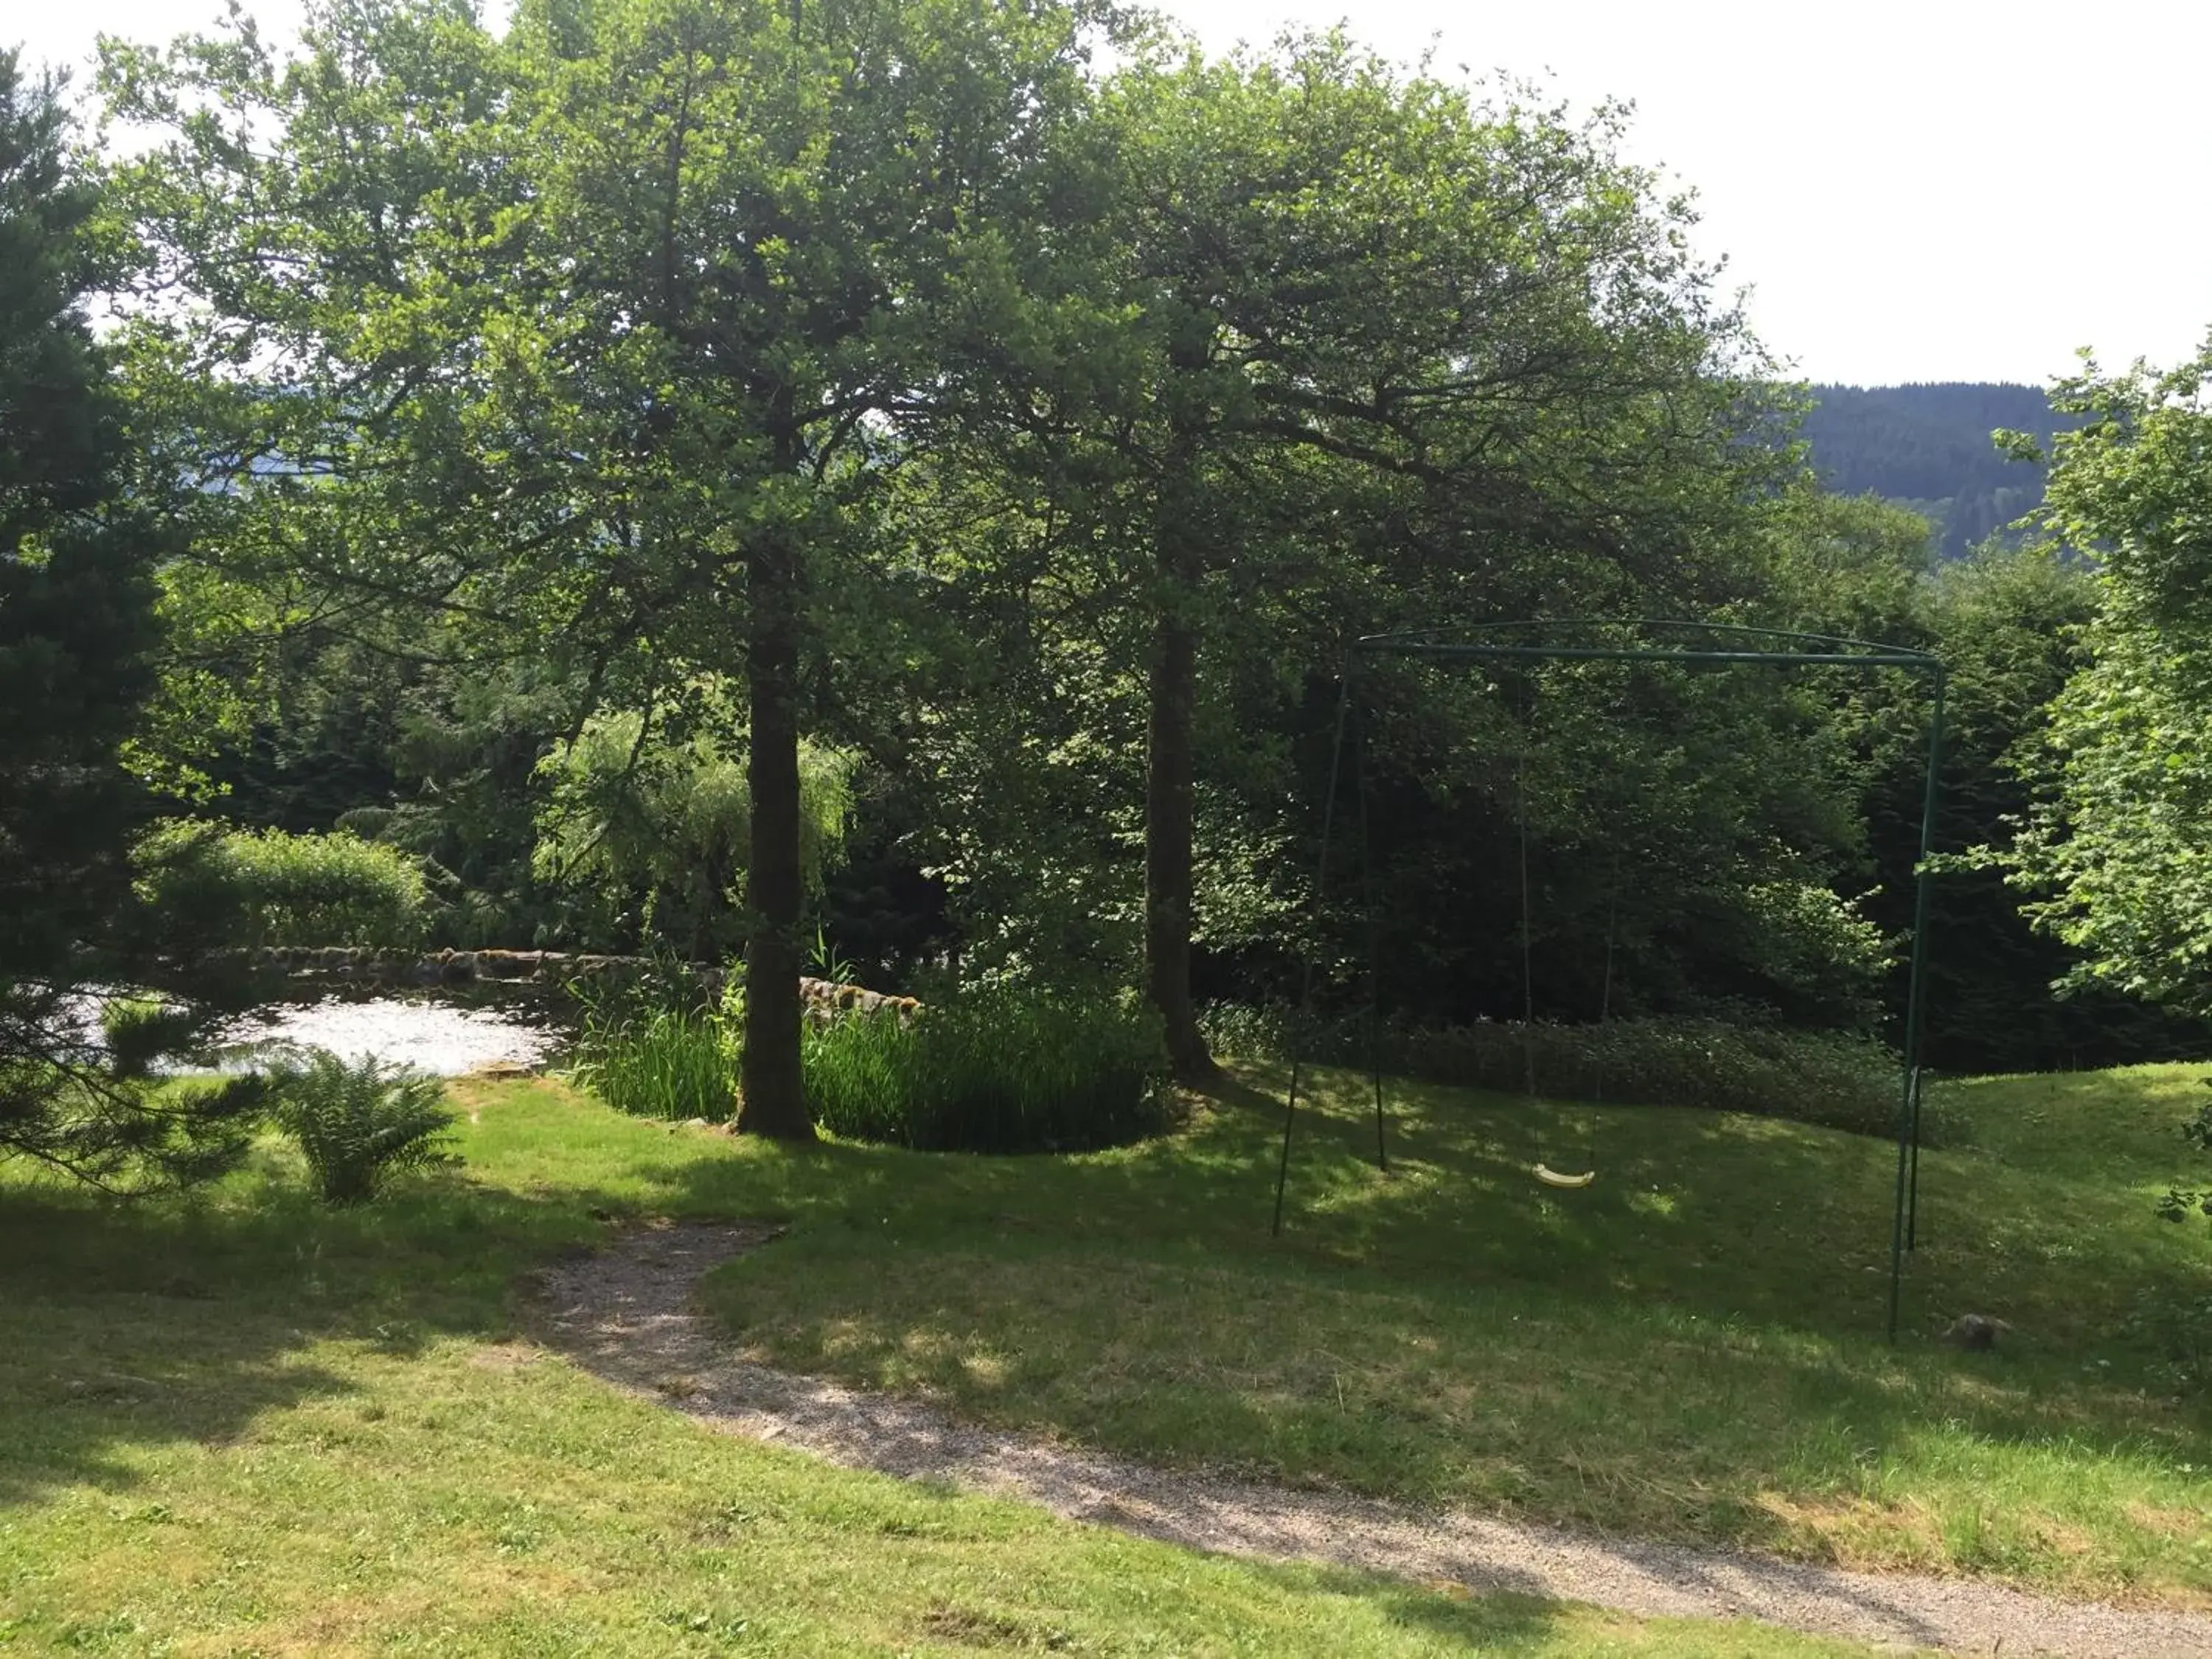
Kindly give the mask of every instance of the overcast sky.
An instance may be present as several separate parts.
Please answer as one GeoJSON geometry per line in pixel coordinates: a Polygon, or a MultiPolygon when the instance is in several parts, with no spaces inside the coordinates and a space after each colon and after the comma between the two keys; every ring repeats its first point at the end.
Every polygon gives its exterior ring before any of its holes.
{"type": "MultiPolygon", "coordinates": [[[[1546,79],[1559,96],[1583,106],[1610,95],[1635,102],[1631,159],[1662,167],[1698,195],[1703,250],[1751,291],[1750,316],[1768,347],[1807,378],[1863,384],[1950,380],[2048,380],[2087,345],[2115,367],[2139,355],[2168,363],[2194,349],[2212,322],[2212,110],[2203,83],[2212,61],[2212,8],[2200,0],[1829,0],[1817,6],[1765,0],[1376,0],[1352,18],[1355,33],[1394,56],[1410,58],[1434,43],[1439,69],[1546,79]]],[[[218,13],[218,0],[10,0],[0,18],[0,44],[21,39],[35,58],[81,62],[100,31],[156,40],[218,13]]],[[[1167,6],[1214,48],[1268,40],[1287,21],[1325,27],[1346,14],[1340,0],[1171,0],[1167,6]]],[[[296,17],[299,0],[248,0],[272,30],[296,17]]]]}

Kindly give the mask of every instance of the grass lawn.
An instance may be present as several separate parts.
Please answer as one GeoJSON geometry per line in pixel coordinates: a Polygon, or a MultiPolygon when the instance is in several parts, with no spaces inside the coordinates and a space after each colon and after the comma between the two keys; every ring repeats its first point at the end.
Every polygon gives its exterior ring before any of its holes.
{"type": "MultiPolygon", "coordinates": [[[[1075,1160],[927,1159],[847,1146],[799,1157],[738,1151],[686,1176],[684,1191],[732,1210],[790,1216],[788,1238],[709,1279],[711,1305],[758,1357],[872,1386],[928,1391],[977,1416],[1169,1462],[1207,1460],[1274,1476],[1651,1536],[1721,1539],[1855,1566],[1977,1572],[2062,1591],[2191,1607],[2212,1606],[2212,1399],[2185,1388],[2137,1308],[2212,1299],[2212,1229],[2160,1220],[2154,1202],[2192,1158],[2174,1131],[2200,1092],[2197,1070],[2170,1067],[1949,1085],[1939,1105],[1959,1145],[1923,1156],[1922,1239],[1907,1289],[1905,1340],[1882,1342],[1893,1150],[1842,1133],[1686,1109],[1616,1109],[1597,1122],[1595,1187],[1556,1193],[1526,1175],[1536,1143],[1522,1103],[1437,1089],[1404,1089],[1393,1170],[1378,1174],[1361,1082],[1325,1076],[1323,1117],[1300,1140],[1285,1237],[1267,1235],[1278,1115],[1259,1099],[1208,1109],[1173,1140],[1075,1160]],[[1933,1340],[1951,1317],[1969,1310],[2003,1316],[2017,1328],[1999,1352],[1961,1353],[1933,1340]]],[[[1579,1114],[1551,1140],[1566,1163],[1582,1150],[1579,1114]]]]}
{"type": "MultiPolygon", "coordinates": [[[[1344,1573],[1216,1559],[1048,1518],[1037,1510],[836,1471],[799,1455],[712,1434],[661,1408],[619,1395],[520,1340],[517,1284],[531,1267],[605,1233],[609,1217],[786,1212],[800,1223],[778,1262],[825,1275],[820,1310],[783,1309],[801,1346],[848,1327],[851,1264],[871,1256],[899,1270],[932,1247],[990,1277],[994,1251],[1018,1275],[1111,1258],[1110,1231],[1158,1231],[1165,1273],[1198,1245],[1161,1219],[1242,1187],[1260,1123],[1233,1118],[1146,1152],[1066,1164],[934,1160],[843,1147],[795,1155],[623,1119],[553,1085],[465,1088],[466,1172],[416,1182],[374,1210],[331,1213],[308,1201],[296,1159],[272,1146],[252,1171],[193,1200],[117,1207],[0,1170],[0,1653],[167,1655],[716,1655],[1055,1651],[1076,1654],[1801,1656],[1859,1651],[1747,1626],[1637,1620],[1515,1597],[1479,1597],[1344,1573]]],[[[898,1291],[862,1322],[945,1331],[946,1356],[1012,1337],[1016,1325],[953,1328],[939,1297],[896,1313],[898,1291]]],[[[1363,1270],[1331,1253],[1277,1257],[1251,1243],[1248,1273],[1309,1276],[1351,1296],[1363,1270]]],[[[1017,1414],[1051,1415],[1048,1389],[1017,1414]]]]}

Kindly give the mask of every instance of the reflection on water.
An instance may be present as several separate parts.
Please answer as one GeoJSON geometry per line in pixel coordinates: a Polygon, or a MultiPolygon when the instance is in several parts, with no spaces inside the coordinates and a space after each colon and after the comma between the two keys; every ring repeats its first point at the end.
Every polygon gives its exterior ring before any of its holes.
{"type": "Polygon", "coordinates": [[[496,1062],[539,1066],[561,1045],[562,1033],[510,1007],[458,1007],[441,1002],[388,997],[357,1000],[327,996],[316,1003],[272,1005],[229,1022],[221,1030],[220,1042],[227,1048],[278,1042],[323,1048],[348,1057],[372,1056],[442,1075],[456,1075],[496,1062]]]}

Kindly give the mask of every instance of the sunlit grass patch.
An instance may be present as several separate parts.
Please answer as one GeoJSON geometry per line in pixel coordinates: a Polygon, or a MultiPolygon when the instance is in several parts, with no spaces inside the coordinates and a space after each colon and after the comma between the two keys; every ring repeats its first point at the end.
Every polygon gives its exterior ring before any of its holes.
{"type": "Polygon", "coordinates": [[[617,1115],[554,1081],[457,1083],[460,1170],[409,1178],[373,1206],[331,1212],[314,1200],[296,1152],[271,1142],[246,1176],[201,1200],[112,1209],[41,1182],[0,1188],[0,1622],[16,1651],[957,1652],[993,1630],[1067,1635],[1070,1651],[1795,1653],[1837,1650],[1759,1632],[1647,1624],[1548,1606],[1198,1558],[994,1505],[865,1480],[703,1433],[660,1407],[618,1398],[530,1343],[523,1297],[532,1269],[646,1217],[778,1218],[786,1235],[708,1281],[713,1304],[750,1352],[871,1384],[927,1390],[975,1416],[1141,1455],[1651,1535],[1735,1540],[1856,1565],[1978,1572],[2066,1589],[2186,1604],[2212,1587],[2203,1501],[2212,1449],[2203,1406],[2179,1395],[2127,1319],[2132,1295],[2212,1273],[2212,1240],[2151,1217],[2144,1195],[2172,1175],[2172,1121],[2197,1084],[2180,1069],[1956,1085],[1975,1145],[1929,1156],[1904,1346],[1880,1342],[1889,1156],[1878,1143],[1765,1120],[1624,1109],[1597,1124],[1601,1182],[1581,1194],[1540,1190],[1526,1174],[1537,1129],[1522,1103],[1433,1089],[1404,1092],[1391,1175],[1375,1171],[1364,1085],[1333,1078],[1297,1150],[1286,1235],[1267,1234],[1279,1116],[1264,1097],[1206,1104],[1171,1138],[1073,1158],[933,1156],[841,1143],[793,1151],[617,1115]],[[1994,1354],[1960,1354],[1932,1338],[1967,1306],[2012,1320],[2016,1336],[1994,1354]]]}
{"type": "MultiPolygon", "coordinates": [[[[705,1430],[658,1405],[615,1394],[530,1340],[529,1271],[637,1216],[784,1212],[817,1226],[883,1224],[881,1205],[934,1164],[838,1146],[793,1155],[690,1128],[623,1119],[556,1083],[457,1085],[465,1171],[410,1178],[371,1206],[332,1211],[314,1200],[296,1152],[271,1142],[245,1176],[197,1200],[113,1208],[46,1183],[0,1185],[0,1650],[10,1653],[801,1655],[1000,1651],[1008,1640],[1058,1652],[1334,1655],[1820,1655],[1856,1650],[1756,1629],[1627,1619],[1518,1597],[1465,1595],[1340,1572],[1219,1559],[1052,1519],[1032,1509],[852,1474],[705,1430]]],[[[969,1342],[959,1356],[981,1384],[1020,1356],[969,1342]]]]}
{"type": "Polygon", "coordinates": [[[1263,1102],[1210,1107],[1173,1142],[1028,1170],[984,1161],[898,1162],[880,1213],[860,1218],[826,1194],[776,1249],[711,1279],[714,1306],[757,1355],[875,1386],[933,1391],[983,1417],[1140,1454],[1646,1535],[1727,1540],[1856,1566],[1977,1571],[2097,1594],[2212,1603],[2212,1531],[2148,1525],[2142,1517],[2200,1503],[2212,1447],[2205,1401],[2176,1388],[2130,1310],[2212,1277],[2212,1239],[2159,1220],[2150,1207],[2177,1156],[2171,1121],[2194,1075],[2156,1068],[2085,1079],[1954,1085],[1947,1103],[1974,1144],[1924,1156],[1922,1242],[1911,1263],[1904,1344],[1882,1343],[1893,1151],[1880,1142],[1774,1120],[1676,1109],[1611,1109],[1595,1125],[1600,1182],[1581,1194],[1541,1188],[1527,1170],[1559,1127],[1515,1100],[1395,1085],[1391,1170],[1373,1167],[1371,1101],[1361,1079],[1325,1077],[1319,1110],[1294,1146],[1290,1223],[1280,1242],[1267,1233],[1279,1119],[1263,1102]],[[1997,1353],[1961,1354],[1933,1339],[1966,1310],[2002,1315],[2016,1330],[1997,1353]]]}

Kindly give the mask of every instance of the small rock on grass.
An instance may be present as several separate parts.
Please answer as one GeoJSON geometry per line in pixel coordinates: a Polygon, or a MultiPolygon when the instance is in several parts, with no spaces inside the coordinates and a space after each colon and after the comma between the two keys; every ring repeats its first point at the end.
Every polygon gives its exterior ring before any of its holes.
{"type": "Polygon", "coordinates": [[[2000,1335],[2009,1333],[2012,1328],[2005,1321],[1978,1313],[1969,1313],[1960,1316],[1943,1332],[1942,1340],[1969,1351],[1988,1351],[1995,1347],[2000,1335]]]}

